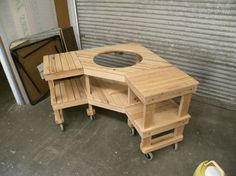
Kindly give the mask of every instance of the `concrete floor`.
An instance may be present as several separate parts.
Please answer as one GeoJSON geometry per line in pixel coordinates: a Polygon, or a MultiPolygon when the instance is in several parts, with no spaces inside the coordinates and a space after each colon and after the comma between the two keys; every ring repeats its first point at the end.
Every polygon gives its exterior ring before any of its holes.
{"type": "Polygon", "coordinates": [[[66,132],[60,132],[59,128],[54,123],[52,110],[48,99],[34,106],[20,106],[16,105],[7,83],[1,73],[0,84],[0,176],[72,176],[76,175],[81,176],[113,176],[117,175],[160,176],[191,176],[199,163],[204,160],[216,160],[225,170],[230,175],[236,175],[236,117],[235,112],[226,110],[199,102],[193,101],[190,111],[192,118],[185,131],[185,140],[179,144],[179,149],[176,153],[170,146],[154,153],[154,161],[147,161],[139,150],[140,136],[130,136],[126,122],[126,116],[118,113],[97,108],[97,120],[91,121],[86,117],[85,106],[72,108],[65,110],[65,118],[67,126],[66,132]]]}

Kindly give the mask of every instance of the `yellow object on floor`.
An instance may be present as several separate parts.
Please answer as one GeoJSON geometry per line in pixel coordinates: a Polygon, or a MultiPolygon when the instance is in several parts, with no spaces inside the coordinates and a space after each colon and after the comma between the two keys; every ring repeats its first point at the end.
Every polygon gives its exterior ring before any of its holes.
{"type": "Polygon", "coordinates": [[[195,171],[193,176],[226,176],[225,172],[222,169],[215,161],[205,161],[203,162],[199,165],[195,171]]]}

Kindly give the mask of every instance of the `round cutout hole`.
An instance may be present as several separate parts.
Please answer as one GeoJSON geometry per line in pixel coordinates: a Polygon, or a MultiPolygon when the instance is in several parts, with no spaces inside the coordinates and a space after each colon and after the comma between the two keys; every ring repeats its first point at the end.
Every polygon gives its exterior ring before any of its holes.
{"type": "Polygon", "coordinates": [[[135,53],[129,52],[123,52],[115,51],[113,52],[103,53],[96,56],[95,55],[94,62],[97,64],[106,67],[115,68],[119,68],[132,66],[142,61],[142,57],[139,55],[135,53]]]}

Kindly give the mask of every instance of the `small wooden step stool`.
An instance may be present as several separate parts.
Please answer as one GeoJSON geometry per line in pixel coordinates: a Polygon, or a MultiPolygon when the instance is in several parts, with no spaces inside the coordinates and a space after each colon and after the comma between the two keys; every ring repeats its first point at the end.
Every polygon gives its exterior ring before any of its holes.
{"type": "Polygon", "coordinates": [[[132,130],[136,129],[141,137],[141,142],[140,147],[142,151],[148,159],[152,159],[153,155],[151,152],[173,144],[177,150],[177,143],[183,140],[183,133],[184,127],[188,122],[190,118],[188,111],[192,95],[192,93],[197,89],[198,82],[180,70],[174,67],[167,67],[169,68],[153,69],[138,73],[126,75],[126,81],[128,85],[128,101],[129,105],[126,109],[126,113],[128,117],[128,124],[132,130]],[[173,100],[180,96],[180,102],[178,103],[173,100]]]}

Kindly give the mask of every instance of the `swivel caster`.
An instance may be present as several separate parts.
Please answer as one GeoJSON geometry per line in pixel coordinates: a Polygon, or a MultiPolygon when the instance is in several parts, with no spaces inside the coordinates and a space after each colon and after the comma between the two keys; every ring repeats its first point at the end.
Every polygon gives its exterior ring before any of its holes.
{"type": "Polygon", "coordinates": [[[178,143],[176,143],[173,145],[173,148],[176,152],[178,149],[178,143]]]}
{"type": "Polygon", "coordinates": [[[133,136],[135,136],[137,132],[135,128],[133,127],[131,127],[130,130],[130,134],[133,136]]]}
{"type": "Polygon", "coordinates": [[[152,160],[153,159],[153,155],[150,151],[149,153],[144,154],[145,156],[148,160],[152,160]]]}
{"type": "Polygon", "coordinates": [[[64,124],[62,123],[63,124],[59,124],[61,132],[62,130],[62,133],[65,129],[64,128],[64,124]]]}
{"type": "Polygon", "coordinates": [[[90,120],[95,120],[95,116],[93,115],[91,115],[89,116],[90,120]]]}

